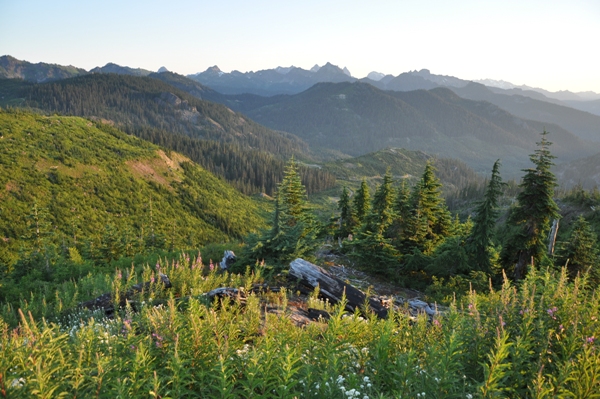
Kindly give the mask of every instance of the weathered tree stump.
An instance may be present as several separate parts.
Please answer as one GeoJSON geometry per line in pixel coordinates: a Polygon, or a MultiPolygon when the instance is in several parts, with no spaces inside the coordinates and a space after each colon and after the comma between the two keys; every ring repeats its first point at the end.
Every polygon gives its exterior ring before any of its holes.
{"type": "Polygon", "coordinates": [[[298,279],[300,283],[313,289],[318,286],[320,295],[328,300],[333,304],[339,303],[345,293],[346,301],[346,310],[353,312],[357,309],[362,310],[362,306],[367,303],[373,312],[380,318],[387,318],[388,310],[381,303],[371,298],[367,298],[365,293],[335,277],[322,268],[299,258],[291,262],[289,274],[298,279]]]}
{"type": "Polygon", "coordinates": [[[231,265],[233,265],[237,259],[237,258],[233,251],[229,250],[225,250],[224,253],[222,260],[219,265],[220,265],[221,270],[228,270],[231,265]]]}

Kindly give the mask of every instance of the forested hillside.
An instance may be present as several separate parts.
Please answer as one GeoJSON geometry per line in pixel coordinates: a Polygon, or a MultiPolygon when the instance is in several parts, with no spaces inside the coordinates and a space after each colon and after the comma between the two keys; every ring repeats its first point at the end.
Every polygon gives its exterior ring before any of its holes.
{"type": "Polygon", "coordinates": [[[161,249],[192,248],[205,243],[239,239],[264,223],[257,204],[180,154],[163,150],[152,144],[126,134],[110,126],[75,117],[43,116],[17,111],[0,111],[0,228],[0,262],[10,270],[13,261],[34,250],[43,251],[52,256],[75,250],[86,257],[106,261],[142,252],[147,248],[161,249]]]}
{"type": "Polygon", "coordinates": [[[550,132],[555,148],[555,154],[563,161],[577,158],[598,151],[598,145],[586,143],[559,126],[528,120],[520,119],[489,103],[462,99],[448,89],[419,90],[410,92],[383,91],[364,83],[321,83],[304,92],[291,96],[278,96],[262,102],[253,97],[247,97],[245,113],[255,120],[269,127],[288,131],[298,135],[315,148],[334,149],[350,155],[360,155],[388,147],[401,147],[413,150],[419,150],[442,157],[459,158],[480,173],[484,172],[489,164],[500,158],[504,160],[506,175],[516,177],[529,161],[529,154],[535,147],[538,132],[545,128],[550,132]]]}
{"type": "MultiPolygon", "coordinates": [[[[308,153],[307,145],[293,135],[273,131],[261,126],[221,105],[200,100],[157,79],[109,74],[95,74],[73,79],[38,85],[15,80],[0,80],[0,94],[3,98],[0,102],[8,106],[40,109],[47,112],[91,117],[114,124],[129,133],[184,154],[210,171],[225,178],[246,194],[261,192],[272,194],[283,175],[284,160],[293,154],[306,157],[308,153]]],[[[311,192],[330,187],[334,184],[334,177],[315,169],[304,168],[305,183],[311,192]]]]}
{"type": "Polygon", "coordinates": [[[106,119],[121,127],[131,127],[148,126],[185,134],[192,137],[228,142],[236,142],[248,147],[288,156],[298,151],[306,151],[306,145],[296,137],[273,131],[257,124],[221,105],[200,100],[161,81],[145,77],[111,74],[93,74],[44,84],[24,84],[18,89],[14,87],[7,94],[12,97],[21,99],[20,106],[33,108],[64,114],[106,119]]]}

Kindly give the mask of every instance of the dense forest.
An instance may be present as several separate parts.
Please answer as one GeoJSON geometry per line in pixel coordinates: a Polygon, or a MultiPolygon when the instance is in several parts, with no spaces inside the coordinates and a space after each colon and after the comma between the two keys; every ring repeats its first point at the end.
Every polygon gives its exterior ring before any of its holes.
{"type": "MultiPolygon", "coordinates": [[[[56,113],[94,118],[116,126],[130,133],[164,147],[184,154],[210,171],[225,178],[246,194],[262,192],[272,195],[283,175],[285,159],[294,154],[304,157],[309,153],[306,144],[294,136],[265,128],[219,104],[203,101],[161,81],[153,78],[111,74],[93,74],[75,78],[41,84],[33,84],[15,80],[0,80],[0,91],[5,105],[37,109],[52,113],[56,113]]],[[[304,183],[311,193],[334,186],[335,178],[331,175],[314,168],[303,168],[304,183]]]]}

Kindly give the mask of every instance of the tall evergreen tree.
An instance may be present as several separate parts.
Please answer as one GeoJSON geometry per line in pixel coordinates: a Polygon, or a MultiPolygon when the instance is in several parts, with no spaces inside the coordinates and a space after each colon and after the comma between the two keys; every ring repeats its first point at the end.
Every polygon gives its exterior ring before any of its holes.
{"type": "Polygon", "coordinates": [[[586,220],[583,216],[579,216],[573,225],[571,233],[565,247],[561,252],[561,260],[566,263],[570,275],[574,277],[578,274],[589,272],[589,277],[594,286],[600,281],[600,276],[599,263],[597,244],[597,237],[586,220]]]}
{"type": "Polygon", "coordinates": [[[312,254],[318,243],[316,239],[318,231],[318,225],[311,210],[308,206],[306,190],[301,180],[297,164],[292,156],[285,169],[284,177],[275,196],[275,208],[273,214],[272,228],[259,236],[253,236],[249,238],[249,256],[253,259],[264,260],[278,267],[282,267],[290,261],[298,257],[311,258],[312,254]]]}
{"type": "Polygon", "coordinates": [[[502,182],[499,170],[500,166],[500,160],[497,160],[493,166],[491,178],[488,184],[485,192],[483,201],[479,202],[475,210],[475,215],[473,219],[473,227],[468,240],[467,251],[472,258],[473,265],[473,269],[490,273],[492,265],[490,259],[490,250],[493,244],[495,225],[499,215],[498,206],[498,200],[502,193],[503,186],[506,184],[502,182]]]}
{"type": "Polygon", "coordinates": [[[349,236],[352,232],[356,223],[353,210],[351,205],[349,192],[346,186],[344,186],[340,199],[338,203],[338,208],[340,212],[338,235],[338,237],[345,238],[349,236]]]}
{"type": "Polygon", "coordinates": [[[387,230],[392,224],[394,217],[394,207],[395,191],[392,185],[392,176],[389,169],[384,176],[383,182],[376,190],[374,196],[370,213],[366,217],[358,232],[352,245],[354,250],[352,254],[355,259],[361,264],[370,268],[372,272],[380,274],[390,274],[399,264],[400,254],[393,246],[389,237],[386,236],[387,230]]]}
{"type": "Polygon", "coordinates": [[[364,178],[360,187],[356,193],[354,197],[353,202],[354,213],[356,217],[358,224],[364,223],[366,217],[370,211],[370,193],[369,188],[364,178]]]}
{"type": "Polygon", "coordinates": [[[397,215],[403,218],[408,218],[410,211],[411,206],[410,205],[410,191],[407,185],[405,180],[403,180],[398,191],[395,203],[395,211],[397,215]]]}
{"type": "Polygon", "coordinates": [[[381,185],[377,189],[374,195],[371,211],[366,219],[366,230],[383,234],[392,223],[394,216],[394,211],[395,191],[392,185],[392,176],[390,170],[388,169],[385,174],[381,185]]]}
{"type": "Polygon", "coordinates": [[[394,219],[391,226],[388,229],[387,234],[391,239],[392,244],[399,249],[403,246],[401,245],[410,222],[412,208],[411,201],[411,194],[405,180],[403,180],[397,193],[394,205],[394,219]]]}
{"type": "Polygon", "coordinates": [[[403,247],[405,251],[410,252],[415,248],[420,250],[425,253],[431,253],[442,240],[449,235],[452,223],[441,192],[441,184],[439,180],[435,175],[435,167],[429,162],[428,162],[423,173],[421,180],[414,188],[411,197],[412,211],[403,247]]]}
{"type": "Polygon", "coordinates": [[[556,185],[556,179],[550,168],[553,164],[552,159],[556,158],[550,152],[549,148],[551,144],[546,137],[548,133],[544,129],[541,141],[537,143],[538,147],[530,157],[536,168],[524,169],[525,174],[520,185],[522,191],[517,195],[518,205],[513,210],[507,222],[514,227],[502,252],[502,261],[507,267],[514,264],[514,278],[518,280],[524,278],[527,273],[527,265],[533,260],[539,263],[545,252],[545,245],[544,241],[548,236],[551,220],[559,217],[559,209],[553,199],[554,189],[556,185]]]}

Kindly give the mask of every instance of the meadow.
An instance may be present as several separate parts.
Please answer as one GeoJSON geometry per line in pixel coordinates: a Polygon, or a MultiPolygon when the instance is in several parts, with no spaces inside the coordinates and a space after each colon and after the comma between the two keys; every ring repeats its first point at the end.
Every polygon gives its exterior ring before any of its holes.
{"type": "Polygon", "coordinates": [[[140,270],[117,269],[113,275],[91,274],[76,282],[65,282],[50,300],[22,300],[19,306],[3,305],[0,315],[0,397],[21,398],[346,398],[600,398],[599,297],[585,278],[568,279],[566,271],[532,270],[518,285],[506,279],[501,288],[482,294],[472,291],[451,302],[448,310],[432,319],[423,314],[414,320],[400,307],[384,321],[366,313],[347,314],[342,304],[333,306],[319,299],[315,293],[306,299],[306,306],[328,310],[332,316],[330,320],[320,320],[298,328],[287,315],[287,303],[300,300],[292,282],[280,278],[286,287],[279,292],[251,293],[252,286],[266,282],[261,265],[242,274],[221,273],[215,265],[182,253],[179,259],[159,261],[140,270]],[[154,282],[111,319],[101,313],[78,309],[78,303],[107,291],[121,296],[130,286],[143,281],[154,282]],[[208,300],[204,294],[217,287],[235,287],[248,294],[245,300],[208,300]],[[173,287],[166,291],[158,281],[158,273],[168,274],[173,287]],[[267,305],[280,311],[266,313],[267,305]]]}

